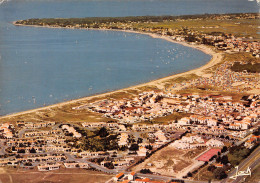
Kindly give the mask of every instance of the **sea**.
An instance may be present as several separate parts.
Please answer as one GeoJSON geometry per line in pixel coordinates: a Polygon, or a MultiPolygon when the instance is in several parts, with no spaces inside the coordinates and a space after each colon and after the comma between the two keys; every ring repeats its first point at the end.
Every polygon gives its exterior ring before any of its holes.
{"type": "Polygon", "coordinates": [[[36,108],[65,101],[124,88],[197,68],[205,64],[210,60],[211,56],[192,48],[168,42],[164,40],[152,38],[148,35],[111,31],[64,29],[55,29],[31,27],[13,26],[12,21],[31,18],[107,17],[137,16],[150,15],[173,15],[196,14],[259,12],[259,7],[256,1],[240,0],[7,0],[0,0],[0,116],[36,108]]]}

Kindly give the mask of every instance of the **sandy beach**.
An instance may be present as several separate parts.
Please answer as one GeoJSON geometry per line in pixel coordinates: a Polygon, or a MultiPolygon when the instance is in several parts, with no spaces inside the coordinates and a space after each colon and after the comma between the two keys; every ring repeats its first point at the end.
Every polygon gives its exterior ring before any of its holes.
{"type": "MultiPolygon", "coordinates": [[[[78,99],[72,100],[43,107],[29,110],[15,113],[6,115],[0,117],[0,120],[6,118],[14,117],[20,115],[36,112],[42,110],[47,110],[52,108],[61,107],[66,105],[84,101],[92,99],[96,97],[103,97],[119,92],[126,91],[132,89],[136,89],[140,87],[149,86],[155,86],[159,88],[159,89],[163,89],[162,85],[161,84],[166,81],[172,79],[182,76],[188,75],[191,74],[195,74],[199,76],[201,76],[204,74],[203,71],[221,62],[223,57],[221,53],[218,53],[213,50],[209,47],[204,45],[197,45],[189,44],[185,42],[178,42],[171,39],[170,37],[158,35],[157,34],[141,32],[125,30],[120,30],[100,29],[94,29],[92,30],[107,31],[120,31],[130,33],[135,33],[148,35],[152,37],[153,38],[158,38],[163,39],[170,42],[179,44],[193,48],[201,51],[212,56],[211,60],[205,65],[196,69],[191,70],[186,72],[170,76],[155,80],[150,82],[137,85],[106,93],[85,97],[78,99]]],[[[60,28],[58,27],[51,27],[47,26],[47,28],[60,28]]],[[[35,27],[43,27],[41,26],[32,26],[35,27]]],[[[14,22],[13,23],[14,25],[18,25],[14,22]]],[[[29,26],[31,25],[27,25],[25,26],[29,26]]],[[[25,25],[20,25],[23,26],[25,25]]],[[[85,29],[88,30],[90,29],[85,29]]]]}

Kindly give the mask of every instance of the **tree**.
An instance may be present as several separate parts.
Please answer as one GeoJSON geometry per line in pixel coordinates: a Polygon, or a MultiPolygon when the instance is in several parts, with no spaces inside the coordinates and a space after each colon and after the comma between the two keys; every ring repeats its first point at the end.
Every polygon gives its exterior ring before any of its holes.
{"type": "Polygon", "coordinates": [[[30,151],[30,153],[36,153],[36,151],[33,147],[30,151]]]}
{"type": "Polygon", "coordinates": [[[227,177],[227,175],[224,169],[222,168],[217,168],[216,171],[215,169],[213,173],[215,178],[219,180],[223,179],[227,177]]]}
{"type": "Polygon", "coordinates": [[[150,145],[146,145],[146,147],[145,145],[146,149],[151,150],[154,148],[150,145]]]}
{"type": "Polygon", "coordinates": [[[228,155],[228,159],[233,166],[238,165],[243,159],[247,157],[250,152],[250,150],[244,147],[238,146],[234,146],[230,148],[230,153],[228,155]]]}
{"type": "Polygon", "coordinates": [[[16,150],[15,146],[12,146],[11,150],[12,148],[12,151],[15,151],[16,150]]]}
{"type": "Polygon", "coordinates": [[[143,139],[142,138],[138,138],[137,142],[138,144],[143,142],[143,139]]]}
{"type": "Polygon", "coordinates": [[[127,149],[128,148],[124,145],[125,146],[122,146],[118,149],[121,151],[126,151],[127,149]]]}
{"type": "Polygon", "coordinates": [[[253,135],[259,136],[260,134],[260,128],[259,126],[257,130],[253,132],[253,135]]]}
{"type": "Polygon", "coordinates": [[[210,160],[211,161],[217,157],[217,155],[215,155],[211,157],[210,160]]]}
{"type": "Polygon", "coordinates": [[[107,162],[103,165],[109,169],[114,169],[114,166],[112,162],[107,162]]]}
{"type": "Polygon", "coordinates": [[[227,146],[223,146],[222,150],[221,151],[222,153],[227,151],[227,146]]]}
{"type": "Polygon", "coordinates": [[[128,140],[129,143],[135,143],[136,141],[135,142],[135,137],[133,135],[129,135],[128,140]]]}
{"type": "Polygon", "coordinates": [[[142,169],[141,168],[140,173],[147,174],[152,174],[151,170],[149,169],[142,169]]]}
{"type": "Polygon", "coordinates": [[[185,37],[185,40],[188,42],[196,42],[197,41],[197,37],[196,39],[195,35],[190,35],[189,33],[188,37],[185,37]]]}
{"type": "Polygon", "coordinates": [[[17,157],[15,158],[21,158],[23,157],[19,154],[15,156],[17,157]]]}
{"type": "Polygon", "coordinates": [[[221,157],[217,157],[216,160],[217,163],[221,162],[221,157]]]}
{"type": "Polygon", "coordinates": [[[23,149],[21,149],[17,152],[20,153],[25,153],[25,150],[23,149]]]}
{"type": "Polygon", "coordinates": [[[225,164],[229,163],[228,157],[226,155],[221,158],[221,162],[223,165],[227,165],[225,164]]]}
{"type": "Polygon", "coordinates": [[[139,148],[138,144],[131,144],[130,148],[128,149],[132,151],[137,151],[139,148]]]}
{"type": "Polygon", "coordinates": [[[28,166],[32,166],[32,163],[28,162],[27,162],[23,165],[28,166]]]}
{"type": "Polygon", "coordinates": [[[212,172],[217,168],[213,165],[210,165],[207,169],[207,170],[212,172]]]}
{"type": "Polygon", "coordinates": [[[109,133],[108,133],[106,128],[104,127],[100,128],[100,129],[97,133],[97,135],[101,137],[105,137],[109,135],[109,133]]]}

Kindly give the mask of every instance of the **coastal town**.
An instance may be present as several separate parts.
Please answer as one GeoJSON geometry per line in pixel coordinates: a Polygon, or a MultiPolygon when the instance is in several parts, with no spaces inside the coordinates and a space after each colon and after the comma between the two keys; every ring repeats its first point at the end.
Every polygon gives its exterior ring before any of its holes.
{"type": "MultiPolygon", "coordinates": [[[[15,25],[31,25],[55,27],[98,29],[106,30],[111,29],[127,30],[152,34],[179,42],[184,42],[190,45],[205,45],[216,52],[223,55],[247,54],[254,61],[249,63],[244,60],[224,60],[202,71],[177,78],[167,80],[153,88],[137,89],[129,96],[110,97],[110,95],[87,102],[79,102],[67,108],[75,114],[82,112],[100,116],[107,121],[73,121],[69,122],[41,120],[19,120],[0,123],[0,168],[19,169],[26,171],[53,172],[61,170],[72,169],[101,172],[112,176],[102,182],[113,183],[142,183],[146,182],[155,183],[191,182],[196,181],[206,182],[217,181],[228,182],[234,173],[234,168],[245,162],[253,169],[259,163],[260,121],[260,78],[259,69],[260,43],[256,37],[239,37],[234,35],[217,32],[210,34],[196,31],[184,27],[180,29],[160,28],[154,28],[142,26],[137,27],[135,22],[128,21],[127,23],[119,21],[87,24],[65,24],[54,22],[50,24],[42,23],[40,19],[31,20],[16,21],[15,25]]],[[[210,16],[210,20],[252,20],[259,19],[259,14],[218,15],[210,16]]],[[[163,20],[164,22],[171,21],[183,22],[188,19],[177,18],[173,20],[163,20]]],[[[194,17],[198,20],[204,20],[205,18],[194,17]]],[[[150,24],[155,22],[146,20],[150,24]]]]}
{"type": "MultiPolygon", "coordinates": [[[[229,160],[231,149],[235,147],[248,150],[247,154],[259,145],[259,119],[260,95],[244,95],[239,101],[234,102],[232,96],[212,95],[176,94],[168,92],[156,92],[152,91],[141,93],[134,99],[124,99],[119,101],[103,100],[74,108],[74,110],[81,110],[85,108],[94,112],[101,113],[105,116],[115,120],[108,122],[89,122],[68,124],[57,122],[30,122],[18,121],[14,124],[5,123],[0,126],[1,138],[1,166],[18,167],[25,169],[32,169],[37,168],[38,171],[50,171],[65,168],[93,169],[116,175],[109,182],[150,182],[150,175],[156,174],[160,177],[156,178],[163,182],[172,180],[177,181],[191,180],[199,170],[206,166],[215,169],[228,170],[238,162],[229,160]],[[179,119],[171,120],[166,123],[155,123],[159,117],[169,116],[175,113],[186,114],[179,119]],[[175,155],[163,156],[154,158],[160,151],[175,152],[175,155]],[[170,166],[166,166],[167,159],[172,162],[170,166]],[[138,174],[132,172],[139,172],[138,174]]],[[[221,174],[221,179],[226,177],[221,174]]]]}

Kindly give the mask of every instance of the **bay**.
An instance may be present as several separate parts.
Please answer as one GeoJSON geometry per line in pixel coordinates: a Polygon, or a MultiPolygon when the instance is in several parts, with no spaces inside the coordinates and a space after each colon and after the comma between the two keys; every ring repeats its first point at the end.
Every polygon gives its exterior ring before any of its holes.
{"type": "Polygon", "coordinates": [[[210,56],[194,49],[175,44],[159,39],[154,39],[146,35],[130,33],[107,31],[36,28],[32,27],[21,27],[12,25],[12,21],[30,18],[59,17],[86,17],[119,16],[160,15],[170,15],[215,13],[258,12],[257,2],[250,2],[243,0],[168,0],[157,1],[139,0],[125,0],[121,1],[107,0],[90,1],[76,0],[49,1],[37,0],[4,1],[0,6],[0,115],[26,110],[81,97],[118,89],[134,85],[196,68],[203,65],[210,60],[210,56]]]}

